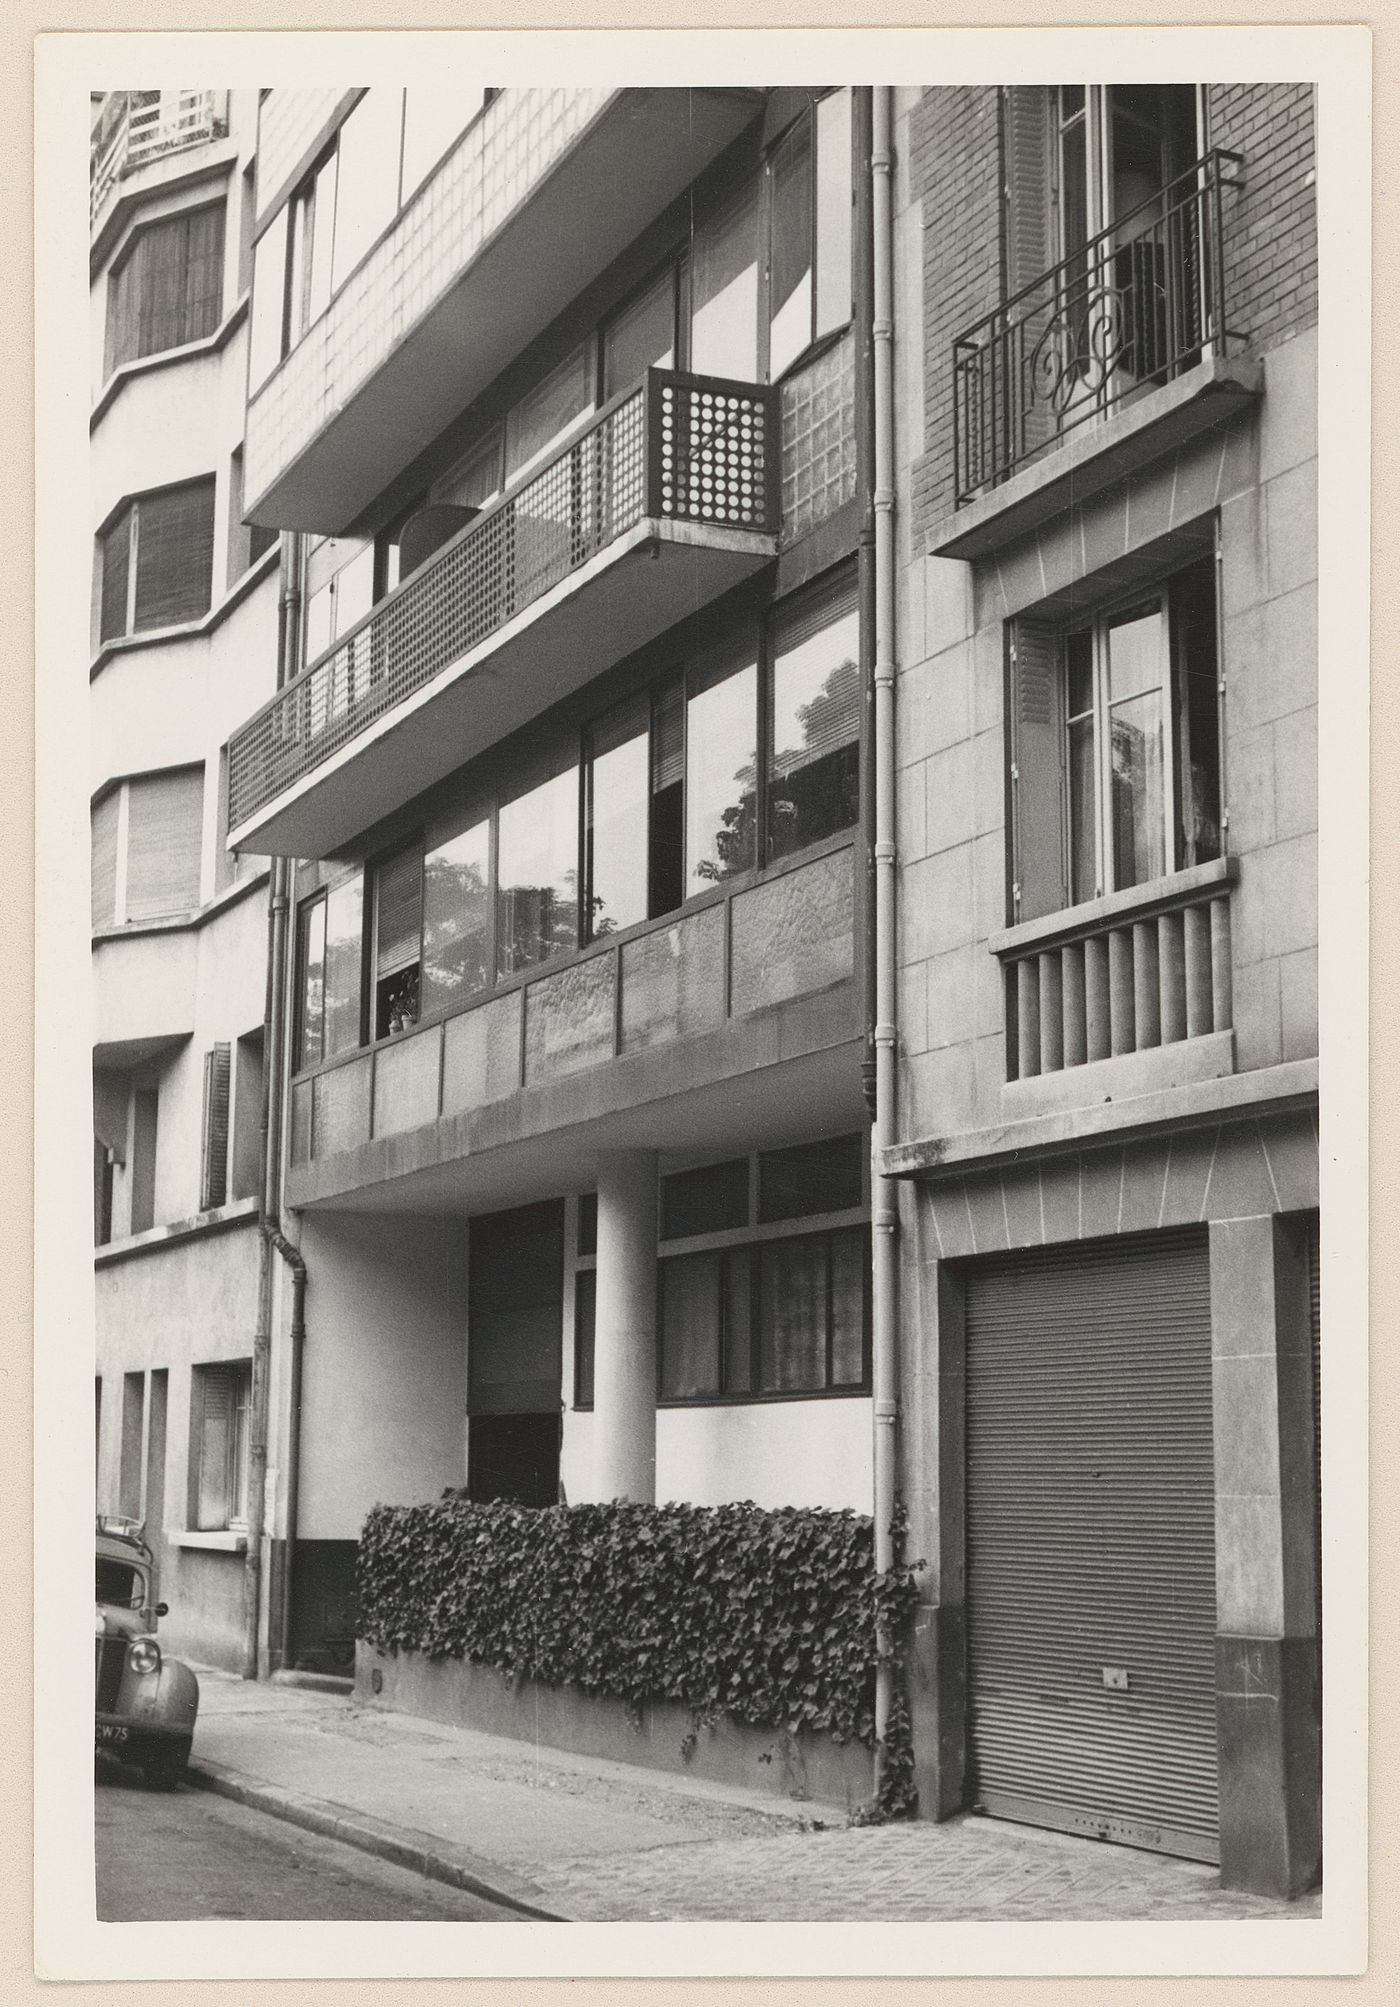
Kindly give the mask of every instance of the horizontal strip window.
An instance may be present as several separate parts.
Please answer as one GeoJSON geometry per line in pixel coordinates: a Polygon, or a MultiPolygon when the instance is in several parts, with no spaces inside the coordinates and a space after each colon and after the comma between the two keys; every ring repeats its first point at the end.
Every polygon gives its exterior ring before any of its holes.
{"type": "Polygon", "coordinates": [[[677,1403],[869,1391],[869,1228],[860,1226],[672,1257],[660,1263],[658,1398],[677,1403]]]}
{"type": "MultiPolygon", "coordinates": [[[[858,822],[860,703],[854,581],[848,568],[755,621],[751,616],[726,639],[594,721],[520,792],[505,789],[494,810],[438,827],[374,863],[365,873],[367,939],[351,950],[351,919],[340,975],[355,990],[335,997],[343,1027],[364,1025],[348,1043],[391,1036],[539,966],[672,912],[716,886],[840,835],[858,822]],[[783,751],[765,758],[778,719],[783,751]]],[[[318,925],[303,907],[297,982],[306,1035],[298,1044],[302,1067],[332,1056],[317,1028],[329,992],[318,925]]]]}

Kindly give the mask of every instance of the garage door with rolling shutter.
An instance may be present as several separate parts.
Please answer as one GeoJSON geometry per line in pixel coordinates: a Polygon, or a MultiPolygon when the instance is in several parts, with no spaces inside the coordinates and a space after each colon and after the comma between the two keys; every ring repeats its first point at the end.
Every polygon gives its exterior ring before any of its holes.
{"type": "Polygon", "coordinates": [[[1206,1235],[1198,1231],[1047,1250],[967,1272],[967,1516],[969,1696],[976,1802],[990,1813],[1206,1860],[1218,1859],[1214,1516],[1209,1277],[1206,1235]]]}

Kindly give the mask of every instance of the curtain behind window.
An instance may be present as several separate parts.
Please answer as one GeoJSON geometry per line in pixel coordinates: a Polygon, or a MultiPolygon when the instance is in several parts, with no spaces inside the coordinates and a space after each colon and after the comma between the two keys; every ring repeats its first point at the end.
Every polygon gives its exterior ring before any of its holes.
{"type": "Polygon", "coordinates": [[[106,357],[107,374],[124,363],[207,337],[218,325],[222,300],[224,206],[211,205],[150,224],[137,235],[125,260],[109,282],[106,357]]]}
{"type": "Polygon", "coordinates": [[[200,618],[209,610],[212,596],[215,485],[212,478],[143,496],[138,505],[137,575],[133,627],[137,632],[200,618]]]}

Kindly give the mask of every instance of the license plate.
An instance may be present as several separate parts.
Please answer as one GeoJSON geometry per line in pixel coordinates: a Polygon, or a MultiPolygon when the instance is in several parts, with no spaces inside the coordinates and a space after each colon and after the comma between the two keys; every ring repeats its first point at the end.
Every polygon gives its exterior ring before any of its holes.
{"type": "Polygon", "coordinates": [[[129,1739],[129,1729],[125,1724],[97,1723],[96,1728],[96,1740],[98,1744],[123,1744],[129,1739]]]}

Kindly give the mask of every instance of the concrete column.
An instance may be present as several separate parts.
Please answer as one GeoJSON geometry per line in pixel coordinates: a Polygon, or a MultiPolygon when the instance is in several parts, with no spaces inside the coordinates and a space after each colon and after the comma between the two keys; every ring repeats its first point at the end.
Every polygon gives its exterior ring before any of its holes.
{"type": "Polygon", "coordinates": [[[651,1504],[656,1495],[656,1413],[657,1157],[652,1151],[605,1153],[599,1160],[597,1203],[597,1263],[594,1386],[594,1496],[601,1501],[620,1498],[651,1504]]]}
{"type": "Polygon", "coordinates": [[[1316,1639],[1311,1361],[1306,1254],[1301,1225],[1285,1217],[1267,1216],[1211,1222],[1210,1255],[1216,1503],[1217,1654],[1222,1882],[1225,1886],[1290,1897],[1314,1885],[1320,1862],[1320,1766],[1316,1639]]]}
{"type": "Polygon", "coordinates": [[[900,1489],[909,1513],[906,1558],[922,1563],[906,1673],[921,1818],[944,1819],[962,1809],[966,1795],[967,1757],[964,1550],[964,1289],[945,1262],[931,1257],[919,1231],[921,1213],[931,1202],[917,1186],[901,1195],[906,1226],[900,1240],[906,1251],[900,1298],[905,1305],[900,1362],[900,1489]]]}

